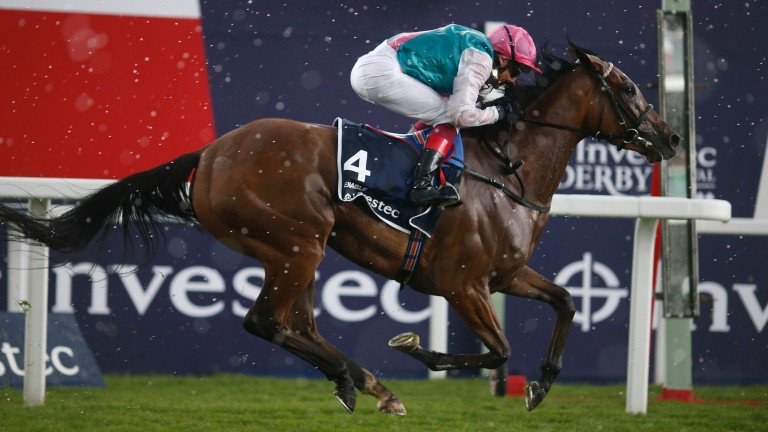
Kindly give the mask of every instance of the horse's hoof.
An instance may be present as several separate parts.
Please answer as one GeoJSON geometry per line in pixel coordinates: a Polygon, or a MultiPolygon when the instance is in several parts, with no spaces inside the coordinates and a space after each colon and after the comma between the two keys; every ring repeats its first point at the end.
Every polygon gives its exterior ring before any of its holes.
{"type": "Polygon", "coordinates": [[[399,351],[404,352],[409,352],[413,351],[419,347],[420,340],[419,336],[411,332],[407,332],[394,337],[389,340],[388,344],[389,346],[399,351]]]}
{"type": "Polygon", "coordinates": [[[356,402],[356,396],[354,395],[345,394],[337,390],[333,393],[339,401],[350,414],[354,413],[356,402]]]}
{"type": "Polygon", "coordinates": [[[354,385],[350,377],[349,379],[340,379],[336,380],[336,386],[334,394],[339,401],[350,414],[354,413],[356,402],[356,393],[354,385]]]}
{"type": "Polygon", "coordinates": [[[400,399],[393,397],[386,401],[378,401],[377,406],[380,412],[388,414],[392,414],[402,416],[406,416],[406,410],[400,399]]]}
{"type": "Polygon", "coordinates": [[[531,411],[539,405],[543,400],[546,395],[546,392],[540,385],[537,381],[532,381],[527,385],[525,387],[525,403],[527,411],[531,411]]]}

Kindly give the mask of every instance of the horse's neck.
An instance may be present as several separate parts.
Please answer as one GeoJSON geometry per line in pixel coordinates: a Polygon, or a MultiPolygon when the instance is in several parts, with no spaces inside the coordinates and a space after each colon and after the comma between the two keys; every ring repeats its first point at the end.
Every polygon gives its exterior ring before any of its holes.
{"type": "MultiPolygon", "coordinates": [[[[541,204],[549,203],[558,188],[570,159],[579,141],[583,138],[583,134],[524,122],[525,127],[512,135],[510,143],[515,143],[518,156],[509,155],[513,159],[522,159],[524,163],[520,173],[525,185],[527,198],[541,204]]],[[[584,127],[587,110],[588,93],[576,91],[570,86],[556,85],[527,108],[523,116],[542,121],[577,128],[584,127]],[[565,86],[569,90],[562,90],[565,86]]]]}

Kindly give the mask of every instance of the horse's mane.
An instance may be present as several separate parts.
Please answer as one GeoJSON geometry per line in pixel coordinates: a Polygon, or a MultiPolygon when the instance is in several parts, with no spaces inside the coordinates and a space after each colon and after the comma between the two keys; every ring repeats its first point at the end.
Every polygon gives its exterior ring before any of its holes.
{"type": "MultiPolygon", "coordinates": [[[[555,55],[547,40],[537,50],[537,57],[541,74],[532,73],[535,77],[533,84],[506,86],[505,95],[498,99],[485,103],[485,107],[503,104],[510,100],[515,101],[523,110],[528,106],[556,82],[579,64],[575,61],[555,55]]],[[[467,129],[481,133],[498,129],[498,123],[467,129]]],[[[575,45],[566,35],[569,50],[577,49],[593,55],[598,55],[587,49],[575,45]]]]}
{"type": "Polygon", "coordinates": [[[542,74],[535,74],[534,84],[524,85],[509,86],[506,93],[510,97],[514,98],[520,105],[523,110],[544,92],[553,84],[576,66],[576,63],[565,58],[556,56],[549,47],[549,42],[545,42],[538,51],[538,61],[542,74]]]}

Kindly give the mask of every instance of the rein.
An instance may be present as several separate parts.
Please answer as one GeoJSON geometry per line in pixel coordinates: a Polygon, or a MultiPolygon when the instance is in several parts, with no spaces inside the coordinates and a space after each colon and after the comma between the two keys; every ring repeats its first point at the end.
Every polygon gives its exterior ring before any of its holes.
{"type": "Polygon", "coordinates": [[[500,190],[514,201],[533,210],[544,213],[549,212],[551,206],[541,206],[530,201],[525,198],[525,186],[517,170],[524,165],[524,160],[519,160],[512,162],[509,156],[509,138],[511,134],[512,125],[510,125],[510,133],[508,133],[504,149],[504,156],[500,155],[500,150],[491,146],[488,140],[482,135],[481,141],[489,152],[505,163],[507,172],[514,175],[520,187],[521,192],[519,195],[510,189],[502,182],[494,178],[489,177],[465,165],[464,172],[485,183],[500,190]]]}
{"type": "MultiPolygon", "coordinates": [[[[639,146],[650,147],[650,143],[639,135],[638,128],[654,108],[652,104],[648,104],[643,111],[634,121],[634,127],[628,127],[624,117],[632,118],[633,114],[621,105],[606,80],[607,76],[611,73],[614,67],[612,63],[608,63],[606,70],[601,74],[589,67],[588,72],[596,79],[606,93],[619,120],[619,125],[624,129],[624,133],[612,134],[604,132],[600,129],[596,130],[569,126],[520,116],[518,120],[527,123],[581,134],[587,136],[592,136],[596,139],[610,141],[620,139],[623,144],[616,146],[622,151],[627,144],[633,143],[639,146]]],[[[548,212],[551,207],[539,205],[531,202],[525,198],[525,191],[524,184],[517,170],[525,163],[521,159],[513,163],[509,156],[509,142],[512,128],[514,123],[511,123],[504,148],[504,156],[500,155],[499,149],[493,148],[483,136],[481,141],[491,153],[507,165],[506,169],[515,176],[520,186],[521,194],[518,194],[506,187],[504,183],[484,175],[466,166],[464,171],[475,178],[500,190],[516,202],[524,206],[540,212],[548,212]]],[[[504,97],[482,105],[484,107],[503,104],[510,99],[504,97]]],[[[603,123],[605,108],[605,99],[602,100],[599,129],[603,123]]]]}
{"type": "MultiPolygon", "coordinates": [[[[624,145],[617,146],[622,151],[626,145],[632,143],[646,147],[651,147],[650,143],[639,135],[638,128],[654,108],[652,104],[648,104],[644,110],[633,123],[634,127],[628,127],[624,117],[632,118],[632,114],[620,104],[612,90],[608,85],[605,79],[610,74],[614,67],[612,63],[608,63],[608,67],[602,75],[591,69],[588,69],[591,75],[597,79],[602,89],[606,92],[611,104],[619,119],[619,125],[624,129],[624,133],[612,134],[606,133],[599,129],[595,130],[591,129],[573,127],[524,117],[521,114],[519,121],[536,125],[558,129],[583,134],[587,136],[592,136],[596,139],[609,141],[620,139],[624,145]]],[[[601,107],[600,122],[600,128],[602,126],[605,108],[604,100],[601,107]]]]}
{"type": "Polygon", "coordinates": [[[544,213],[549,212],[551,207],[549,206],[541,206],[531,202],[524,197],[524,185],[517,171],[518,168],[522,166],[524,162],[520,159],[514,163],[512,163],[510,168],[518,182],[523,192],[519,195],[507,187],[506,187],[504,183],[496,179],[484,175],[476,171],[465,165],[464,172],[487,184],[500,190],[514,201],[524,206],[539,212],[544,213]]]}

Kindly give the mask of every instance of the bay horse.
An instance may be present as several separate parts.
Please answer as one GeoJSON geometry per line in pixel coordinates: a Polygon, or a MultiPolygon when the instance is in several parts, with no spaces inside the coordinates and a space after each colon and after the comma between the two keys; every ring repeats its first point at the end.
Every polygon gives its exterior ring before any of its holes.
{"type": "MultiPolygon", "coordinates": [[[[242,323],[248,332],[280,346],[319,369],[335,386],[334,394],[351,414],[356,406],[356,390],[376,398],[379,411],[405,415],[404,404],[370,372],[362,368],[320,335],[313,314],[315,272],[329,246],[360,266],[392,279],[398,274],[409,237],[375,218],[365,204],[343,202],[337,197],[336,128],[284,119],[260,119],[235,129],[202,148],[147,171],[136,173],[98,190],[63,215],[49,219],[24,215],[6,206],[0,206],[0,222],[11,223],[25,237],[66,253],[81,250],[112,226],[123,228],[127,245],[133,238],[127,233],[136,230],[150,253],[157,246],[160,222],[169,215],[200,226],[225,245],[262,262],[265,271],[264,286],[242,323]]],[[[492,304],[491,295],[497,292],[547,302],[556,312],[556,323],[540,367],[542,376],[527,387],[525,401],[528,411],[541,404],[562,367],[564,347],[575,309],[569,292],[526,266],[549,218],[548,209],[578,141],[590,135],[644,155],[649,164],[673,157],[680,138],[648,104],[637,86],[620,69],[567,40],[573,62],[549,56],[544,77],[552,82],[524,109],[522,119],[461,131],[465,146],[465,179],[459,187],[465,204],[445,210],[432,237],[428,239],[409,285],[421,293],[443,297],[489,350],[481,354],[455,354],[436,352],[420,347],[418,337],[409,333],[392,338],[390,345],[424,363],[430,370],[497,368],[508,360],[511,349],[492,304]],[[511,163],[523,159],[524,166],[511,163]]]]}

